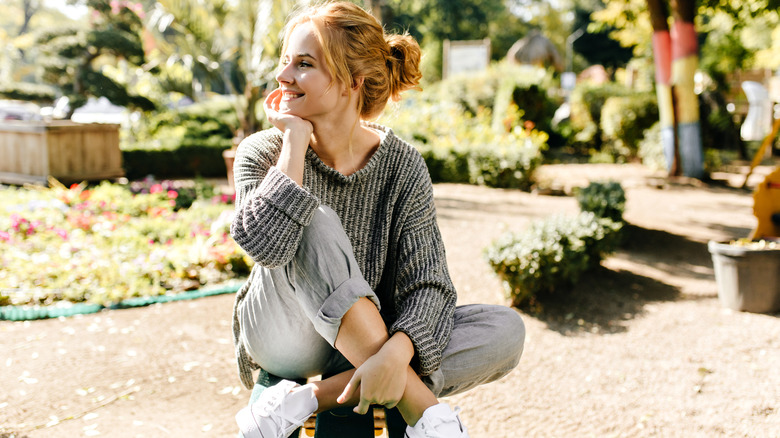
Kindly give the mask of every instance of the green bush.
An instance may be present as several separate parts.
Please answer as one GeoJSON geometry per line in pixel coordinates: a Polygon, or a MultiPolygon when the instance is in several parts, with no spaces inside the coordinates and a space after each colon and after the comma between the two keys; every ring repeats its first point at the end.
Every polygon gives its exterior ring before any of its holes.
{"type": "Polygon", "coordinates": [[[644,165],[655,171],[667,170],[668,167],[664,153],[660,122],[657,122],[644,132],[644,137],[639,143],[638,153],[639,157],[644,165]]]}
{"type": "Polygon", "coordinates": [[[591,182],[587,187],[576,189],[576,195],[581,211],[594,213],[597,217],[610,219],[616,222],[624,222],[623,215],[625,208],[626,199],[625,192],[620,183],[615,181],[607,182],[591,182]]]}
{"type": "Polygon", "coordinates": [[[600,150],[602,142],[600,124],[602,109],[607,99],[614,96],[625,96],[629,91],[624,87],[614,83],[608,83],[603,85],[592,85],[588,84],[578,85],[572,92],[570,101],[571,109],[571,126],[575,134],[570,141],[575,150],[581,153],[589,153],[600,150]]]}
{"type": "Polygon", "coordinates": [[[514,126],[508,133],[502,129],[495,130],[491,125],[490,110],[482,109],[475,115],[464,112],[459,105],[451,102],[439,102],[420,93],[408,100],[403,106],[388,112],[379,121],[390,126],[400,137],[410,141],[420,152],[426,162],[433,181],[479,184],[494,187],[528,189],[534,182],[535,171],[542,162],[542,152],[546,147],[546,133],[514,126]]]}
{"type": "Polygon", "coordinates": [[[213,98],[208,101],[158,113],[138,121],[136,125],[123,132],[122,152],[126,174],[129,178],[143,177],[151,174],[159,178],[200,176],[207,177],[227,175],[222,152],[232,146],[232,140],[238,123],[233,104],[226,98],[213,98]]]}
{"type": "Polygon", "coordinates": [[[600,263],[603,257],[615,250],[618,244],[617,235],[623,224],[605,218],[600,218],[591,212],[582,212],[576,216],[557,215],[545,220],[532,223],[529,229],[523,233],[505,233],[485,249],[485,256],[488,262],[501,279],[508,297],[514,306],[533,306],[539,297],[553,293],[576,282],[584,272],[600,263]]]}
{"type": "Polygon", "coordinates": [[[224,177],[228,174],[222,152],[227,148],[218,148],[207,146],[183,146],[173,150],[127,149],[122,150],[123,167],[127,178],[132,179],[144,178],[150,175],[160,178],[224,177]]]}
{"type": "Polygon", "coordinates": [[[603,142],[602,149],[608,148],[616,158],[636,158],[640,142],[644,136],[644,131],[648,129],[659,120],[659,113],[655,94],[650,92],[642,93],[633,93],[629,95],[611,97],[606,100],[601,111],[600,126],[603,142]]]}

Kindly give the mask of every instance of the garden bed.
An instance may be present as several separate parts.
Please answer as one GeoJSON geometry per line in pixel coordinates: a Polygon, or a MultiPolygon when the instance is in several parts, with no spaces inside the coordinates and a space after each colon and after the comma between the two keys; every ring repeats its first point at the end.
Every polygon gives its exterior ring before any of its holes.
{"type": "Polygon", "coordinates": [[[186,186],[181,183],[148,181],[127,185],[104,183],[91,187],[82,184],[66,187],[55,182],[54,187],[37,189],[1,187],[0,245],[0,306],[51,306],[60,302],[85,303],[103,306],[112,306],[134,297],[151,297],[197,289],[248,274],[251,261],[229,236],[229,225],[233,214],[232,197],[220,194],[205,185],[186,186]]]}

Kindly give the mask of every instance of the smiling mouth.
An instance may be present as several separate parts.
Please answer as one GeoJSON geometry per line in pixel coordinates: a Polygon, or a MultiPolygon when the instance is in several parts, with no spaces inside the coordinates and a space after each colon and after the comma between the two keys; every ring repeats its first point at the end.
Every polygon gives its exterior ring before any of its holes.
{"type": "Polygon", "coordinates": [[[282,101],[291,101],[301,97],[305,94],[303,93],[298,93],[287,91],[286,91],[282,93],[282,101]]]}

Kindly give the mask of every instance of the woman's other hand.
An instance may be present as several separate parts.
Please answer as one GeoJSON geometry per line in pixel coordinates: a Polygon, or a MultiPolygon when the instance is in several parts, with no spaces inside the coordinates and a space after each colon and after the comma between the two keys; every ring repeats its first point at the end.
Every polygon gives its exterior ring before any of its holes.
{"type": "Polygon", "coordinates": [[[414,373],[409,364],[414,351],[410,340],[404,333],[398,332],[374,355],[357,368],[353,376],[337,400],[341,404],[350,399],[359,388],[360,392],[360,401],[353,411],[359,414],[366,414],[371,404],[382,405],[390,409],[396,406],[403,396],[407,381],[408,373],[414,373]]]}

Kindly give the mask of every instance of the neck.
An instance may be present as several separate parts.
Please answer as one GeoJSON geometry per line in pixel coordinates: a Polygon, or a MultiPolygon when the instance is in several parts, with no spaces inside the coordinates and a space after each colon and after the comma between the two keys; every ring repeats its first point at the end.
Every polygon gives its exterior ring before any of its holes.
{"type": "Polygon", "coordinates": [[[312,148],[323,163],[345,175],[350,175],[363,167],[373,153],[379,142],[377,134],[372,130],[361,125],[357,117],[352,121],[344,123],[320,125],[315,123],[311,144],[312,148]]]}

